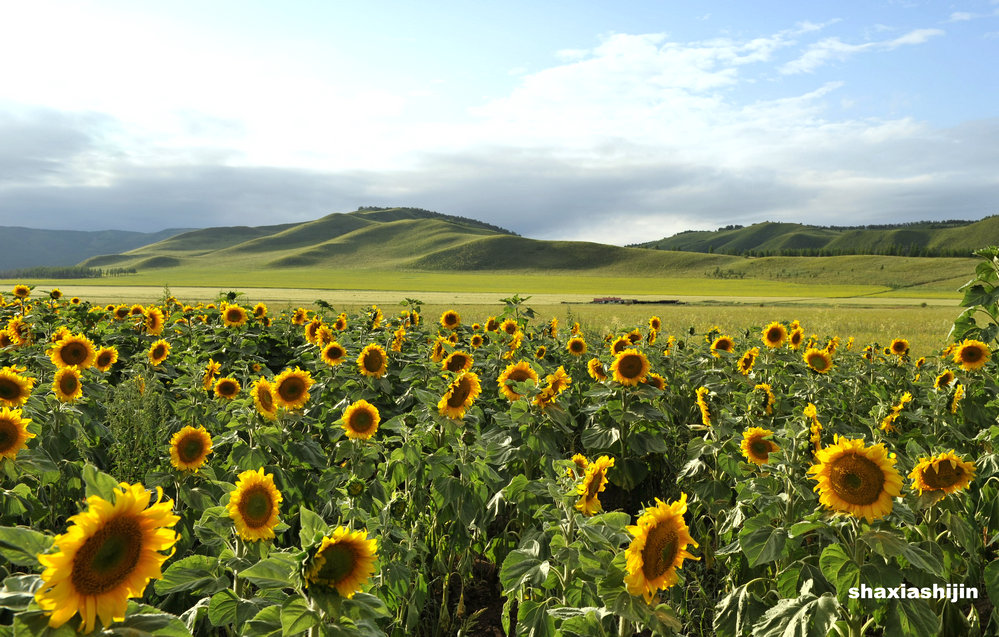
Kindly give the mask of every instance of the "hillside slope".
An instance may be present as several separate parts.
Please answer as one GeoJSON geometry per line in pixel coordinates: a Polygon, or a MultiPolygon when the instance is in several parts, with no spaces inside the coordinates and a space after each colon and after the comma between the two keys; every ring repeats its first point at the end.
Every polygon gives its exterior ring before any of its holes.
{"type": "Polygon", "coordinates": [[[0,252],[0,270],[10,270],[41,266],[70,266],[94,256],[114,251],[130,250],[186,232],[186,229],[169,229],[151,233],[110,230],[102,231],[87,231],[53,230],[0,226],[0,235],[3,239],[3,248],[0,252]]]}
{"type": "Polygon", "coordinates": [[[656,249],[756,256],[790,256],[873,255],[953,257],[967,256],[974,250],[989,245],[999,244],[999,216],[990,216],[976,222],[964,221],[924,222],[886,226],[854,227],[824,227],[790,223],[765,222],[746,226],[731,226],[713,231],[687,231],[670,237],[634,246],[656,249]]]}

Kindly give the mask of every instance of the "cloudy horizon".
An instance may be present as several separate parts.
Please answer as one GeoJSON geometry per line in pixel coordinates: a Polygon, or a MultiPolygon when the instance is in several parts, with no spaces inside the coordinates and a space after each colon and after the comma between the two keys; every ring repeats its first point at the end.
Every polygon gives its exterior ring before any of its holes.
{"type": "Polygon", "coordinates": [[[516,2],[502,8],[447,3],[420,10],[395,1],[349,8],[304,2],[283,13],[275,6],[219,2],[205,10],[188,1],[151,8],[110,0],[90,3],[44,2],[5,8],[0,27],[0,52],[6,60],[0,91],[0,225],[46,228],[139,230],[300,222],[365,206],[410,206],[482,220],[533,238],[597,241],[622,245],[662,238],[676,232],[766,221],[857,225],[984,217],[995,213],[999,183],[999,74],[992,63],[999,50],[999,1],[951,4],[887,2],[786,7],[778,2],[737,9],[710,2],[693,8],[638,1],[617,12],[594,2],[568,8],[516,2]]]}

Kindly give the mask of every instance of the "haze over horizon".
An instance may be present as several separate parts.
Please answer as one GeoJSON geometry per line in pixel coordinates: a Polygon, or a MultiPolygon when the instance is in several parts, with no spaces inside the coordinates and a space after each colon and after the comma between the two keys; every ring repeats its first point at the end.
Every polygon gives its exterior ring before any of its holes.
{"type": "Polygon", "coordinates": [[[474,6],[450,1],[422,7],[398,1],[346,6],[307,1],[284,7],[261,2],[175,3],[153,5],[104,0],[93,2],[46,1],[5,6],[0,23],[0,140],[0,225],[68,229],[159,230],[165,228],[291,223],[366,206],[410,206],[482,220],[534,238],[590,240],[620,245],[658,239],[678,232],[771,220],[827,225],[858,225],[983,217],[995,213],[999,188],[999,82],[999,0],[947,3],[886,1],[787,5],[774,1],[734,7],[713,1],[690,6],[648,0],[614,7],[595,2],[474,6]]]}

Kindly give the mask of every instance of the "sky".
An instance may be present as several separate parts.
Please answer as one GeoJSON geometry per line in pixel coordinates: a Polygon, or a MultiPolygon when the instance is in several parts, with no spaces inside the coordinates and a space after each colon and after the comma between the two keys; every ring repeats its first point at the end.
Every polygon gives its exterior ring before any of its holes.
{"type": "Polygon", "coordinates": [[[596,241],[621,245],[653,240],[687,230],[770,221],[854,225],[984,217],[999,212],[999,0],[740,2],[506,0],[502,2],[322,1],[0,1],[0,225],[86,230],[139,230],[289,223],[368,206],[412,206],[486,221],[534,238],[596,241]]]}

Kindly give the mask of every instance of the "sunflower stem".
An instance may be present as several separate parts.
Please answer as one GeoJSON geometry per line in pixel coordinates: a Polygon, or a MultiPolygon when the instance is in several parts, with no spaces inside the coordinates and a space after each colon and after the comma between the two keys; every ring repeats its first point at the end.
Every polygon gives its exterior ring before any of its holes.
{"type": "Polygon", "coordinates": [[[618,637],[627,637],[633,634],[630,622],[622,616],[619,616],[618,631],[618,637]]]}

